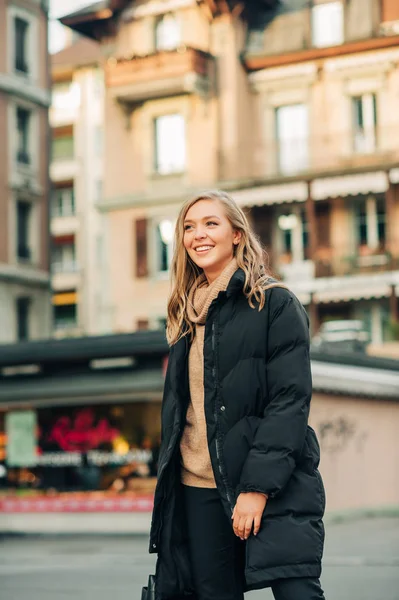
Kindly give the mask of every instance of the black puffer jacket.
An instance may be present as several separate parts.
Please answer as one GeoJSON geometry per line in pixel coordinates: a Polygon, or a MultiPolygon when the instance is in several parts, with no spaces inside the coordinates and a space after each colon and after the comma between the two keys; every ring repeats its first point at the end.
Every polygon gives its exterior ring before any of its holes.
{"type": "MultiPolygon", "coordinates": [[[[319,461],[319,446],[314,432],[307,424],[312,388],[310,371],[308,321],[305,311],[295,296],[288,290],[276,287],[267,291],[264,310],[252,309],[243,293],[244,273],[239,268],[232,278],[226,291],[220,293],[209,309],[205,326],[204,365],[205,408],[210,455],[217,485],[229,522],[238,493],[248,491],[259,491],[269,495],[258,536],[251,536],[246,543],[245,579],[247,591],[269,586],[274,579],[307,576],[316,577],[320,576],[324,537],[322,518],[325,504],[323,483],[317,469],[319,461]]],[[[188,339],[184,338],[171,348],[162,408],[162,442],[150,540],[150,552],[158,552],[157,571],[157,599],[164,600],[189,593],[192,588],[186,543],[186,532],[181,505],[179,441],[184,427],[189,396],[188,375],[188,339]]]]}

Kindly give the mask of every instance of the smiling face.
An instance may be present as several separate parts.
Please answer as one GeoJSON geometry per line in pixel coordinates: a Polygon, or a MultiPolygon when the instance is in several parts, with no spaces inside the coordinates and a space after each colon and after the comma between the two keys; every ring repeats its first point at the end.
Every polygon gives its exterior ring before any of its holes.
{"type": "Polygon", "coordinates": [[[209,283],[216,279],[232,259],[234,254],[234,245],[238,245],[242,233],[233,230],[232,226],[225,213],[223,205],[218,200],[200,200],[190,207],[184,220],[184,234],[183,241],[185,249],[192,260],[197,266],[203,269],[209,283]]]}

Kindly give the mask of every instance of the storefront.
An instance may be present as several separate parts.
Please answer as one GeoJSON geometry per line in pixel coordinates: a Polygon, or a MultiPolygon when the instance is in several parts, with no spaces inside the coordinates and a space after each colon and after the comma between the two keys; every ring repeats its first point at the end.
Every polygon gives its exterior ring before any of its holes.
{"type": "Polygon", "coordinates": [[[0,394],[0,510],[41,512],[84,510],[151,510],[160,443],[160,408],[167,347],[162,335],[154,331],[155,335],[135,334],[99,338],[26,344],[24,354],[14,346],[10,356],[6,356],[5,347],[0,348],[1,379],[0,394]]]}

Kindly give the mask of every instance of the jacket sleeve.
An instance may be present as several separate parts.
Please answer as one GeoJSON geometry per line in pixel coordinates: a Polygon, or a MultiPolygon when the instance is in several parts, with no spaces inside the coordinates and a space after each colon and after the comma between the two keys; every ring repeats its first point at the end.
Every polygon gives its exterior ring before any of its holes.
{"type": "Polygon", "coordinates": [[[307,314],[297,298],[288,290],[281,288],[274,288],[265,299],[270,305],[264,307],[268,312],[268,325],[266,371],[268,402],[241,473],[240,482],[237,492],[257,491],[267,494],[272,497],[278,494],[286,485],[294,469],[304,443],[306,434],[312,388],[309,348],[309,331],[307,314]]]}

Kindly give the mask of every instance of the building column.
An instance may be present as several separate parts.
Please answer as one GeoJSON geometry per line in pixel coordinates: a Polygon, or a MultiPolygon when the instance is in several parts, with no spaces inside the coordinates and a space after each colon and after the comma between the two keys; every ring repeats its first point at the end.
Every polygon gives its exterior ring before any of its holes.
{"type": "Polygon", "coordinates": [[[303,224],[301,216],[301,211],[299,206],[295,205],[292,213],[296,215],[296,224],[292,231],[292,263],[301,262],[304,260],[303,232],[303,224]]]}
{"type": "Polygon", "coordinates": [[[396,295],[396,287],[393,283],[391,286],[390,303],[390,319],[392,323],[396,323],[399,322],[399,314],[398,299],[396,295]]]}
{"type": "Polygon", "coordinates": [[[394,251],[395,239],[394,241],[395,231],[394,225],[395,223],[394,218],[395,192],[393,184],[389,180],[389,175],[387,174],[389,184],[387,190],[385,194],[385,212],[386,234],[386,249],[391,255],[394,251]]]}
{"type": "Polygon", "coordinates": [[[378,232],[378,224],[377,209],[376,198],[373,196],[368,196],[366,200],[367,231],[367,246],[372,249],[376,249],[379,245],[378,232]]]}
{"type": "Polygon", "coordinates": [[[377,344],[383,343],[383,336],[381,315],[381,311],[380,307],[378,303],[373,303],[371,307],[371,342],[377,344]]]}
{"type": "Polygon", "coordinates": [[[315,202],[311,194],[311,184],[312,183],[308,182],[308,192],[307,199],[305,205],[306,216],[308,224],[309,246],[309,256],[311,260],[315,260],[316,252],[318,243],[317,238],[317,224],[316,217],[315,202]]]}
{"type": "Polygon", "coordinates": [[[315,300],[313,291],[310,295],[310,301],[308,307],[308,311],[310,323],[310,327],[311,337],[313,337],[318,331],[320,327],[320,323],[318,306],[315,300]]]}

